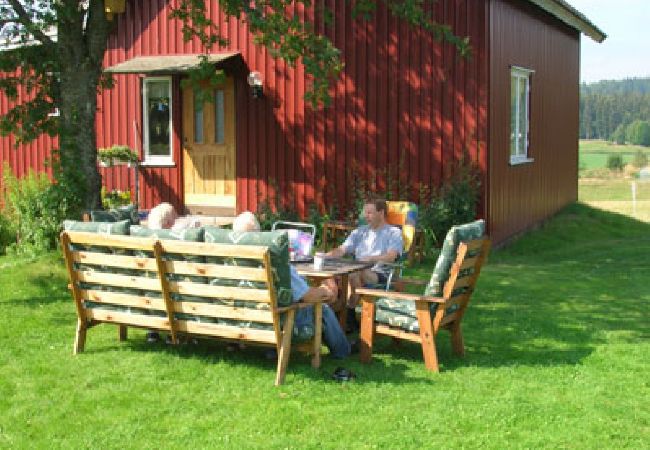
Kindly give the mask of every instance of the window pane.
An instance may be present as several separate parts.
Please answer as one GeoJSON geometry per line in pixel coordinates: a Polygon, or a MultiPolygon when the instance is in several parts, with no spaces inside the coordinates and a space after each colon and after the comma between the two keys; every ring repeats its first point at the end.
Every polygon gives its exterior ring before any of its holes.
{"type": "Polygon", "coordinates": [[[517,77],[511,74],[511,106],[510,110],[511,116],[510,141],[510,155],[513,156],[517,154],[517,126],[518,112],[517,77]]]}
{"type": "Polygon", "coordinates": [[[215,93],[215,142],[220,144],[225,142],[225,128],[224,121],[225,123],[224,100],[224,90],[217,90],[215,93]]]}
{"type": "Polygon", "coordinates": [[[202,99],[194,93],[194,98],[194,143],[203,143],[203,126],[204,120],[202,99]]]}
{"type": "Polygon", "coordinates": [[[156,80],[147,82],[146,89],[147,96],[146,101],[147,108],[148,134],[148,155],[155,156],[171,156],[170,139],[170,85],[169,80],[156,80]]]}
{"type": "Polygon", "coordinates": [[[519,80],[519,132],[518,147],[519,149],[518,154],[521,156],[526,156],[527,152],[527,141],[528,119],[528,91],[527,87],[528,81],[528,77],[520,77],[519,80]]]}

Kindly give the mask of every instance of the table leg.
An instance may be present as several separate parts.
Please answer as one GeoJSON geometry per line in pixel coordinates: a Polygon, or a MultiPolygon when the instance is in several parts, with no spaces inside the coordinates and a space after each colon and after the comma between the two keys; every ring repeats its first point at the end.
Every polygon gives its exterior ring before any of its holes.
{"type": "Polygon", "coordinates": [[[339,289],[339,295],[338,304],[340,305],[339,316],[339,322],[341,327],[345,332],[347,324],[347,306],[349,294],[349,278],[348,274],[343,274],[345,275],[341,275],[341,285],[339,289]]]}

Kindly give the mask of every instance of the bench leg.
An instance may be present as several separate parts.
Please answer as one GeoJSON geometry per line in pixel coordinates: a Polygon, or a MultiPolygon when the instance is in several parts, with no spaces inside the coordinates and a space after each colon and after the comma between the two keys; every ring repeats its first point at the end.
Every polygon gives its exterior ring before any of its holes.
{"type": "Polygon", "coordinates": [[[278,386],[282,384],[284,380],[291,350],[291,344],[292,334],[295,316],[295,310],[292,309],[288,311],[282,334],[282,341],[278,350],[277,372],[276,375],[275,385],[278,386]]]}
{"type": "Polygon", "coordinates": [[[80,319],[78,320],[74,345],[73,352],[75,355],[84,351],[86,337],[87,327],[85,322],[80,319]]]}
{"type": "Polygon", "coordinates": [[[128,332],[127,333],[128,327],[125,325],[119,325],[119,332],[118,330],[119,337],[119,341],[126,341],[128,332]]]}
{"type": "Polygon", "coordinates": [[[464,351],[464,342],[461,328],[459,322],[451,328],[451,338],[452,348],[455,354],[459,356],[464,356],[465,352],[464,351]]]}
{"type": "Polygon", "coordinates": [[[372,358],[372,351],[375,332],[375,303],[371,301],[362,300],[362,311],[360,337],[360,361],[363,363],[370,363],[372,358]]]}
{"type": "Polygon", "coordinates": [[[439,368],[434,336],[433,331],[433,326],[428,302],[416,302],[417,316],[419,325],[421,342],[425,366],[428,370],[438,372],[439,368]]]}
{"type": "Polygon", "coordinates": [[[314,314],[314,319],[315,333],[313,341],[313,352],[312,359],[311,363],[313,368],[319,368],[321,364],[321,357],[322,335],[322,310],[323,306],[321,302],[313,306],[314,314]]]}

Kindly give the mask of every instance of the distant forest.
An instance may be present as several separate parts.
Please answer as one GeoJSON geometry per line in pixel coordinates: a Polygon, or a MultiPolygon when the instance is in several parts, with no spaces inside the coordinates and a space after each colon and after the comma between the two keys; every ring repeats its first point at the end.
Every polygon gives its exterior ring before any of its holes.
{"type": "Polygon", "coordinates": [[[589,84],[581,83],[580,92],[580,139],[602,139],[616,141],[620,143],[627,132],[629,142],[630,127],[634,122],[637,129],[639,122],[650,122],[650,78],[634,78],[625,80],[611,81],[602,81],[589,84]]]}

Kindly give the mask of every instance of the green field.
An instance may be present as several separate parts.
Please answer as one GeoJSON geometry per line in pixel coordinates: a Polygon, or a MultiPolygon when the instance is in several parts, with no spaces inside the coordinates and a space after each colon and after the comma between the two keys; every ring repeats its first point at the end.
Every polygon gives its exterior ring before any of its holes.
{"type": "Polygon", "coordinates": [[[609,155],[614,154],[618,154],[622,156],[624,163],[630,163],[633,159],[636,153],[640,151],[646,154],[650,159],[650,148],[633,145],[617,145],[601,140],[581,140],[579,143],[579,166],[581,170],[605,168],[609,155]]]}
{"type": "MultiPolygon", "coordinates": [[[[116,327],[101,325],[90,330],[84,354],[71,355],[77,318],[59,254],[50,254],[35,260],[18,260],[0,256],[0,343],[0,448],[230,448],[237,449],[510,448],[647,448],[650,441],[648,303],[650,299],[646,250],[650,247],[650,224],[576,204],[505,249],[493,251],[482,273],[464,321],[466,356],[459,359],[452,354],[447,333],[438,338],[442,371],[436,374],[425,371],[420,348],[414,343],[393,344],[389,339],[378,339],[374,363],[362,366],[356,357],[340,362],[325,356],[321,370],[311,369],[308,358],[296,354],[290,363],[285,386],[274,388],[275,364],[259,349],[229,352],[223,344],[205,341],[195,345],[146,344],[143,330],[132,330],[127,342],[119,342],[116,327]],[[329,378],[338,365],[356,371],[356,381],[340,385],[329,378]]],[[[430,260],[409,273],[425,280],[433,264],[430,260]]]]}

